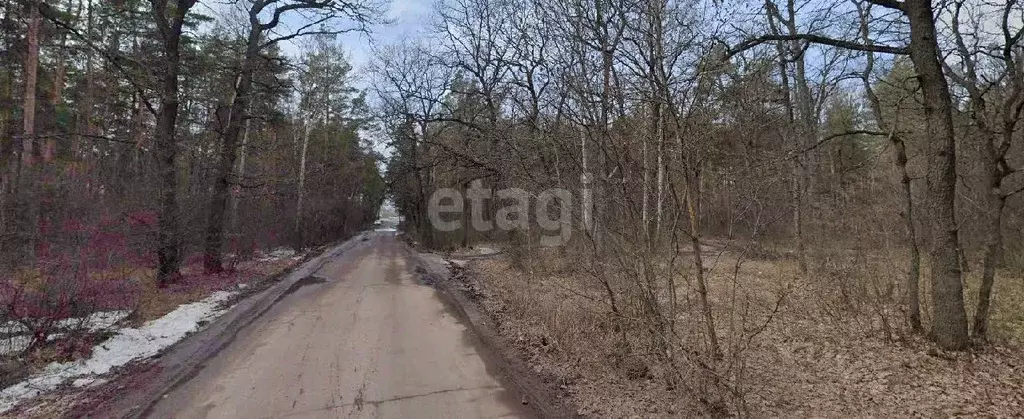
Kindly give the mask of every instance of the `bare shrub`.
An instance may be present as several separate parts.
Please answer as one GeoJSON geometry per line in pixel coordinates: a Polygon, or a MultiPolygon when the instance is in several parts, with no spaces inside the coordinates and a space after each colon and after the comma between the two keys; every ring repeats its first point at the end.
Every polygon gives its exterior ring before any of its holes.
{"type": "MultiPolygon", "coordinates": [[[[65,221],[61,226],[62,239],[54,244],[49,240],[38,241],[34,266],[10,272],[0,280],[0,323],[5,324],[5,355],[15,355],[38,350],[58,342],[86,342],[82,345],[57,344],[57,357],[72,357],[91,347],[89,336],[104,332],[116,322],[129,316],[138,306],[141,289],[138,279],[132,276],[139,273],[138,265],[147,259],[148,253],[131,247],[129,238],[124,232],[132,228],[132,222],[120,223],[108,218],[93,226],[87,226],[76,220],[65,221]]],[[[42,228],[44,240],[48,236],[47,228],[42,228]]]]}

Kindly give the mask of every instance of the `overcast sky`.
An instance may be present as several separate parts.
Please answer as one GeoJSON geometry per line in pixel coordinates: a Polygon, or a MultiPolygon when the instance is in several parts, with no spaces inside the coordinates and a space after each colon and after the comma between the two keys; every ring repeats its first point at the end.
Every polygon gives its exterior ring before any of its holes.
{"type": "MultiPolygon", "coordinates": [[[[387,6],[387,17],[393,23],[386,25],[376,25],[371,28],[372,34],[352,33],[340,35],[337,40],[344,48],[354,69],[354,73],[352,79],[357,88],[366,89],[367,85],[366,67],[371,57],[373,46],[399,43],[416,37],[418,33],[428,30],[429,15],[435,0],[391,0],[387,6]]],[[[210,15],[222,22],[238,21],[245,22],[246,16],[243,8],[247,6],[247,2],[238,2],[234,0],[208,0],[200,3],[201,7],[195,9],[199,13],[210,15]]],[[[287,55],[298,58],[304,44],[311,40],[298,38],[294,40],[283,42],[280,46],[287,55]]],[[[374,149],[386,156],[390,155],[390,151],[372,131],[363,132],[363,137],[370,141],[374,149]]],[[[280,33],[288,33],[289,28],[293,29],[301,26],[305,23],[292,13],[292,19],[283,19],[280,33]]]]}
{"type": "MultiPolygon", "coordinates": [[[[427,29],[428,17],[434,0],[392,0],[386,5],[387,17],[394,23],[387,25],[373,25],[371,34],[351,33],[340,35],[338,39],[348,53],[351,63],[355,69],[359,85],[363,88],[365,82],[361,74],[369,60],[373,44],[384,45],[401,42],[427,29]]],[[[234,1],[213,0],[202,3],[197,12],[214,16],[220,21],[244,19],[244,14],[240,14],[239,6],[234,1]]],[[[297,58],[302,45],[310,40],[298,38],[292,41],[283,42],[281,46],[285,53],[297,58]]],[[[291,14],[292,19],[285,19],[282,26],[296,28],[304,24],[295,14],[291,14]]],[[[282,27],[281,32],[285,33],[289,30],[282,27]]]]}
{"type": "Polygon", "coordinates": [[[345,34],[338,38],[348,52],[353,66],[360,74],[370,58],[372,43],[383,45],[397,43],[414,36],[418,33],[427,29],[428,16],[432,7],[432,0],[392,0],[389,5],[388,17],[395,23],[388,25],[378,25],[373,28],[373,33],[368,36],[364,34],[345,34]]]}

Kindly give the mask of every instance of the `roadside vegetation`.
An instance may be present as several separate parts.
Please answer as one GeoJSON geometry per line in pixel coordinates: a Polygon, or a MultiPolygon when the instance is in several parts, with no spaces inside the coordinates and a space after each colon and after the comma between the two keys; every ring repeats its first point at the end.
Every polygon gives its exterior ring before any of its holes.
{"type": "Polygon", "coordinates": [[[380,159],[365,137],[371,114],[336,35],[364,30],[381,19],[382,7],[371,2],[293,1],[199,2],[195,0],[61,1],[15,0],[0,4],[0,386],[3,411],[10,407],[12,385],[42,373],[47,366],[85,358],[124,328],[141,328],[177,310],[270,279],[302,258],[308,249],[345,238],[372,224],[386,188],[377,167],[380,159]]]}
{"type": "Polygon", "coordinates": [[[1020,294],[1024,274],[1021,116],[1024,105],[1019,4],[929,0],[825,2],[548,1],[443,0],[433,9],[431,30],[414,42],[380,47],[372,67],[379,114],[389,125],[395,150],[386,173],[406,231],[421,245],[454,254],[455,265],[465,265],[465,286],[497,320],[506,338],[543,370],[561,378],[582,411],[600,417],[661,415],[814,416],[1002,416],[1019,414],[1022,402],[1020,294]],[[530,211],[516,211],[514,195],[474,198],[477,185],[490,192],[520,188],[532,197],[530,211]],[[466,248],[480,245],[504,250],[498,260],[460,259],[466,248]],[[561,247],[541,247],[541,237],[556,235],[569,224],[572,238],[561,247]],[[447,205],[443,221],[462,224],[452,231],[437,231],[437,204],[447,205]],[[552,189],[572,191],[572,203],[539,199],[552,189]],[[567,213],[553,226],[534,216],[538,205],[552,217],[567,213]],[[464,196],[430,202],[442,190],[464,196]]]}
{"type": "Polygon", "coordinates": [[[145,325],[194,304],[206,304],[190,327],[222,308],[207,303],[289,267],[304,250],[350,236],[373,223],[386,196],[391,197],[410,240],[440,252],[501,254],[454,261],[462,286],[498,322],[504,339],[572,395],[582,413],[597,416],[953,416],[1012,416],[1023,410],[1024,280],[1024,48],[1024,6],[1016,1],[855,0],[851,1],[441,0],[432,4],[425,29],[393,44],[374,44],[363,92],[336,36],[387,24],[385,5],[374,1],[16,0],[0,4],[0,370],[6,392],[53,363],[84,359],[120,328],[145,325]],[[459,192],[457,210],[442,217],[462,227],[442,232],[432,211],[438,191],[459,192]],[[389,149],[385,160],[366,139],[372,131],[389,149]],[[507,209],[521,195],[530,196],[530,212],[507,209]],[[540,200],[551,190],[569,191],[573,199],[540,200]],[[484,199],[467,195],[481,190],[509,193],[484,199]],[[562,235],[559,247],[540,245],[553,235],[562,235]]]}

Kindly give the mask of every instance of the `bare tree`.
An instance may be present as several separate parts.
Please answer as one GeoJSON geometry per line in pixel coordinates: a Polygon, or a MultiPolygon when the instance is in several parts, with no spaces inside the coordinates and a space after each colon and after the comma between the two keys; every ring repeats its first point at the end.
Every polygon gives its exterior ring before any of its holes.
{"type": "Polygon", "coordinates": [[[905,46],[871,45],[815,34],[764,35],[746,40],[733,47],[727,57],[766,42],[785,40],[801,40],[855,50],[909,55],[915,67],[922,96],[928,136],[927,207],[932,241],[930,253],[933,314],[934,318],[932,333],[937,343],[945,349],[962,350],[968,346],[968,331],[963,297],[962,274],[959,258],[959,236],[954,205],[956,185],[956,139],[953,124],[953,105],[940,58],[934,11],[930,0],[908,0],[901,2],[886,0],[869,0],[872,4],[899,11],[907,20],[910,30],[909,44],[905,46]]]}
{"type": "Polygon", "coordinates": [[[29,1],[30,12],[27,39],[28,50],[25,59],[24,69],[25,75],[25,83],[23,103],[23,134],[21,154],[21,159],[23,167],[31,166],[34,158],[35,126],[37,77],[39,61],[39,36],[41,20],[39,6],[36,1],[29,1]]]}
{"type": "Polygon", "coordinates": [[[411,202],[397,202],[399,206],[409,206],[403,209],[409,218],[408,223],[412,230],[419,234],[425,245],[433,247],[434,237],[427,216],[427,198],[430,192],[433,167],[434,163],[430,151],[433,146],[444,146],[434,141],[431,134],[433,126],[441,119],[442,102],[448,93],[453,76],[452,68],[437,59],[423,44],[385,47],[376,52],[375,61],[371,63],[371,70],[374,77],[373,89],[382,102],[385,121],[399,134],[395,146],[408,149],[409,160],[403,162],[402,173],[413,177],[415,199],[411,202]]]}
{"type": "Polygon", "coordinates": [[[177,191],[178,187],[176,162],[178,146],[175,133],[179,107],[179,84],[182,32],[186,16],[197,0],[177,0],[172,4],[167,0],[150,0],[162,46],[159,96],[155,142],[160,182],[159,193],[158,240],[157,255],[158,259],[157,278],[159,284],[165,285],[176,280],[181,262],[181,238],[177,191]]]}
{"type": "Polygon", "coordinates": [[[310,35],[336,34],[354,31],[368,31],[368,25],[380,20],[380,7],[373,2],[330,0],[292,0],[284,2],[269,0],[255,0],[247,9],[248,23],[245,50],[231,98],[222,117],[221,126],[225,127],[221,135],[220,155],[217,178],[214,185],[206,231],[204,259],[204,266],[207,272],[220,272],[223,268],[223,239],[231,185],[236,183],[234,173],[240,137],[247,117],[244,113],[252,100],[253,76],[260,62],[262,52],[280,42],[310,35]],[[279,32],[285,20],[307,16],[311,15],[297,29],[279,32]]]}
{"type": "MultiPolygon", "coordinates": [[[[872,85],[871,76],[875,66],[875,53],[869,50],[866,54],[866,65],[861,77],[864,91],[876,123],[880,129],[886,132],[893,147],[894,161],[900,180],[903,210],[901,215],[906,229],[909,248],[908,265],[908,270],[906,282],[907,292],[906,298],[908,322],[913,331],[920,332],[922,328],[920,306],[920,253],[914,218],[914,207],[910,176],[907,168],[908,158],[905,143],[899,129],[899,121],[887,121],[883,114],[882,107],[872,85]]],[[[871,10],[871,4],[857,4],[861,19],[861,36],[865,45],[869,45],[873,42],[870,37],[869,21],[871,10]]]]}
{"type": "Polygon", "coordinates": [[[1023,11],[1016,0],[1011,0],[989,14],[985,12],[986,5],[963,1],[954,1],[950,28],[955,46],[955,56],[959,63],[955,69],[944,62],[948,74],[956,84],[967,92],[970,107],[969,116],[978,132],[974,140],[982,151],[980,163],[984,175],[984,220],[983,233],[984,251],[982,275],[972,333],[976,338],[986,339],[992,292],[997,268],[1001,261],[1003,249],[1002,220],[1007,198],[1020,191],[1006,190],[1004,183],[1007,177],[1019,170],[1008,163],[1007,155],[1019,131],[1018,126],[1024,106],[1024,80],[1021,73],[1021,57],[1018,45],[1024,33],[1024,29],[1016,28],[1017,22],[1011,22],[1012,16],[1023,11]],[[989,34],[982,26],[982,19],[998,23],[997,33],[989,34]],[[974,19],[969,29],[964,29],[965,7],[973,11],[974,19]]]}

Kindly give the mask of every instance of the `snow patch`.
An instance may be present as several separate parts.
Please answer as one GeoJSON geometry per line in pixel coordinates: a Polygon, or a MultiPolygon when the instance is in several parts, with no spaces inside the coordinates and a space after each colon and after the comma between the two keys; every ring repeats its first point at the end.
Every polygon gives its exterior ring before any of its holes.
{"type": "Polygon", "coordinates": [[[396,216],[390,216],[386,217],[381,217],[376,221],[374,231],[379,232],[396,232],[397,228],[401,221],[400,217],[396,216]]]}
{"type": "Polygon", "coordinates": [[[483,246],[479,246],[475,248],[475,253],[478,255],[489,255],[498,253],[499,252],[495,249],[489,247],[483,246]]]}
{"type": "Polygon", "coordinates": [[[151,357],[197,330],[203,325],[216,318],[229,308],[223,305],[236,293],[224,291],[217,291],[201,301],[182,305],[163,317],[150,321],[138,328],[122,328],[112,337],[94,347],[90,358],[76,361],[50,364],[41,371],[28,379],[0,391],[0,414],[10,410],[18,403],[55,389],[66,382],[78,387],[96,384],[96,377],[110,372],[113,368],[125,365],[133,361],[151,357]]]}
{"type": "MultiPolygon", "coordinates": [[[[58,321],[55,325],[54,330],[63,331],[85,331],[93,333],[109,329],[130,315],[130,311],[120,310],[93,313],[85,317],[71,318],[58,321]]],[[[17,321],[9,321],[0,325],[0,334],[7,337],[0,339],[0,356],[18,353],[28,348],[32,340],[29,329],[17,321]]],[[[63,337],[66,333],[54,333],[47,336],[49,342],[63,337]]]]}
{"type": "Polygon", "coordinates": [[[296,256],[295,250],[288,248],[282,248],[284,247],[275,249],[269,253],[264,253],[260,252],[261,256],[257,259],[262,262],[274,261],[287,258],[291,258],[296,256]]]}
{"type": "Polygon", "coordinates": [[[102,378],[88,377],[78,378],[72,381],[72,387],[94,387],[106,383],[108,380],[102,378]]]}
{"type": "MultiPolygon", "coordinates": [[[[27,349],[31,343],[32,340],[30,336],[26,335],[7,336],[0,341],[0,356],[15,354],[19,353],[27,349]]],[[[51,339],[49,335],[47,339],[51,339]]]]}
{"type": "MultiPolygon", "coordinates": [[[[69,318],[61,320],[55,323],[56,328],[65,329],[77,329],[93,331],[99,331],[112,326],[129,315],[131,311],[121,310],[116,311],[96,312],[84,317],[69,318]]],[[[29,331],[22,323],[15,321],[8,321],[0,325],[0,334],[9,334],[28,333],[29,331]]]]}

